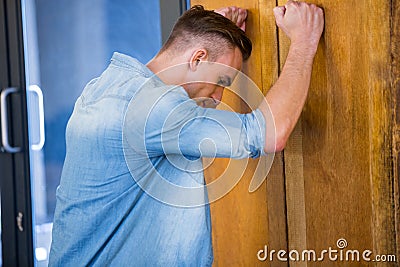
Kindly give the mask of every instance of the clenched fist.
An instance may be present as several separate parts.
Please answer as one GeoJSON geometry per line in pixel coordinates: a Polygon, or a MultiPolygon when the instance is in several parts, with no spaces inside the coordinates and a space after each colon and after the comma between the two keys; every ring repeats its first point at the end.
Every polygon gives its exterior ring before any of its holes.
{"type": "Polygon", "coordinates": [[[273,9],[278,28],[281,28],[290,39],[293,45],[298,45],[305,46],[316,51],[324,26],[324,17],[322,9],[313,4],[309,4],[304,2],[300,2],[289,0],[285,6],[279,6],[273,9]]]}
{"type": "Polygon", "coordinates": [[[233,22],[240,28],[244,31],[246,26],[245,22],[247,17],[247,10],[233,6],[229,7],[225,7],[214,10],[216,13],[220,14],[229,19],[233,22]]]}

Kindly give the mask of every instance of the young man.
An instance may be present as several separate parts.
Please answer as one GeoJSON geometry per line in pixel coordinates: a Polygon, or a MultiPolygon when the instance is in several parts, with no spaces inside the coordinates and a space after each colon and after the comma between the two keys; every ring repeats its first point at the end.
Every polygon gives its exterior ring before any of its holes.
{"type": "Polygon", "coordinates": [[[79,98],[67,127],[67,152],[60,184],[57,190],[57,200],[50,257],[50,266],[79,266],[83,265],[110,266],[211,266],[213,258],[211,240],[210,216],[201,162],[202,156],[232,157],[236,158],[253,157],[283,149],[287,139],[299,117],[307,95],[313,59],[323,28],[323,11],[314,5],[290,1],[285,6],[274,9],[277,24],[291,39],[289,54],[279,79],[269,91],[260,107],[247,115],[213,109],[221,99],[224,88],[230,85],[241,68],[243,62],[251,55],[251,42],[240,28],[245,29],[246,10],[235,8],[226,8],[215,11],[207,11],[198,6],[186,12],[177,22],[168,41],[156,57],[145,66],[134,59],[115,52],[110,65],[102,75],[88,84],[79,98]]]}

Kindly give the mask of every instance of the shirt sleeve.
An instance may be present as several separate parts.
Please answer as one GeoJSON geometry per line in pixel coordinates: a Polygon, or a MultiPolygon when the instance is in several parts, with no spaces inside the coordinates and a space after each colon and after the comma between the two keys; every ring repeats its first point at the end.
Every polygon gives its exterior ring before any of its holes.
{"type": "Polygon", "coordinates": [[[188,157],[214,157],[237,158],[258,157],[263,154],[265,138],[265,121],[261,111],[257,109],[250,113],[244,114],[221,110],[200,107],[189,97],[182,87],[175,87],[164,90],[163,94],[151,99],[139,97],[128,107],[126,124],[130,130],[136,127],[135,133],[137,137],[134,142],[131,137],[131,146],[140,141],[145,146],[139,151],[144,152],[150,157],[172,154],[179,154],[188,157]],[[144,112],[133,114],[135,110],[144,112]],[[151,108],[148,102],[153,102],[151,108]]]}

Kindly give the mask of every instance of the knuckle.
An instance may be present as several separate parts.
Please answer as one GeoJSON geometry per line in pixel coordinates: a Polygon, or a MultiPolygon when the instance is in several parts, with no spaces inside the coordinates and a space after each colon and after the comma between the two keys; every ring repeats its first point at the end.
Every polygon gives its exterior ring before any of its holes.
{"type": "Polygon", "coordinates": [[[285,6],[288,7],[295,7],[296,6],[296,2],[292,1],[288,2],[287,2],[285,6]]]}

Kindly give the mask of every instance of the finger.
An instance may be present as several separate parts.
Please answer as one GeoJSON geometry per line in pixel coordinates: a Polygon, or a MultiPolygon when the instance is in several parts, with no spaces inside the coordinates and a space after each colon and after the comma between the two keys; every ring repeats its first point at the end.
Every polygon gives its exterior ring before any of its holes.
{"type": "Polygon", "coordinates": [[[247,17],[247,13],[248,15],[247,9],[239,9],[239,13],[240,15],[245,17],[246,19],[247,17]]]}
{"type": "Polygon", "coordinates": [[[227,9],[227,7],[224,7],[216,9],[213,11],[220,14],[222,13],[226,13],[227,9]]]}
{"type": "Polygon", "coordinates": [[[224,11],[218,11],[220,12],[215,12],[223,16],[226,16],[226,12],[224,11]]]}
{"type": "Polygon", "coordinates": [[[247,10],[245,9],[239,9],[238,14],[238,22],[242,22],[246,20],[247,16],[247,10]]]}
{"type": "Polygon", "coordinates": [[[299,2],[297,1],[292,0],[288,0],[288,1],[285,5],[284,7],[287,9],[287,8],[299,5],[299,2]]]}
{"type": "Polygon", "coordinates": [[[244,21],[241,26],[240,28],[244,31],[246,30],[246,22],[244,21]]]}
{"type": "Polygon", "coordinates": [[[238,21],[239,11],[237,7],[233,6],[234,7],[230,7],[231,15],[232,13],[231,19],[236,25],[238,21]]]}
{"type": "Polygon", "coordinates": [[[243,24],[247,17],[247,10],[245,9],[239,8],[235,6],[231,6],[229,7],[225,7],[214,10],[214,12],[215,12],[229,19],[239,27],[244,30],[245,26],[243,24]]]}
{"type": "Polygon", "coordinates": [[[283,17],[285,13],[286,8],[283,6],[278,6],[274,8],[273,11],[276,21],[279,24],[283,19],[283,17]]]}
{"type": "Polygon", "coordinates": [[[226,17],[227,17],[227,14],[228,16],[230,11],[229,8],[225,7],[223,8],[221,8],[214,10],[214,12],[226,17]]]}

